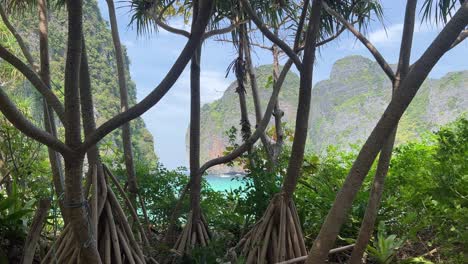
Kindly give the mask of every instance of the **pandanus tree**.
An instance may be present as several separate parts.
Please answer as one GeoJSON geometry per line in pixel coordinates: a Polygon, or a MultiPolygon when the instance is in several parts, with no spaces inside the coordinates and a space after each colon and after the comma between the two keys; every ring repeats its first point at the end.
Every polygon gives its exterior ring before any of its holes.
{"type": "MultiPolygon", "coordinates": [[[[366,175],[380,151],[380,155],[369,201],[356,244],[351,257],[351,263],[360,263],[365,248],[371,236],[378,208],[382,194],[384,181],[387,173],[398,123],[401,117],[431,70],[445,53],[462,41],[467,36],[468,12],[468,1],[461,1],[457,11],[422,55],[410,66],[409,62],[410,58],[415,19],[416,0],[407,0],[405,19],[399,60],[396,74],[390,67],[369,40],[368,40],[345,19],[339,16],[332,8],[325,6],[326,11],[338,19],[366,46],[376,59],[392,82],[393,86],[393,97],[382,116],[366,141],[358,155],[322,226],[320,232],[313,245],[306,263],[326,263],[328,252],[333,245],[355,197],[361,186],[366,175]]],[[[446,22],[450,12],[458,7],[455,1],[437,1],[436,16],[446,22]]],[[[424,13],[427,17],[431,12],[433,1],[425,1],[424,5],[426,8],[424,13]]]]}
{"type": "MultiPolygon", "coordinates": [[[[312,5],[310,17],[305,36],[305,47],[304,56],[302,62],[290,47],[285,45],[291,54],[290,54],[300,72],[300,93],[298,109],[298,114],[296,118],[296,128],[291,161],[288,167],[288,172],[282,193],[273,198],[264,215],[261,219],[246,236],[241,241],[238,246],[243,248],[242,253],[246,258],[246,263],[252,263],[275,262],[306,254],[305,245],[302,237],[302,233],[296,210],[292,202],[291,197],[294,187],[294,183],[291,183],[295,176],[295,169],[299,174],[299,168],[302,163],[302,159],[307,132],[308,115],[310,106],[310,98],[312,82],[313,63],[315,58],[315,45],[319,30],[320,24],[321,1],[315,1],[312,5]]],[[[294,45],[294,49],[298,47],[301,40],[301,36],[308,10],[308,3],[306,2],[303,8],[294,45]]],[[[247,1],[243,1],[249,14],[256,23],[257,17],[255,12],[247,1]]],[[[257,27],[263,27],[263,31],[270,33],[264,25],[258,23],[257,27]]]]}
{"type": "MultiPolygon", "coordinates": [[[[105,122],[90,133],[86,133],[83,142],[81,136],[82,123],[80,98],[80,86],[90,75],[80,68],[84,64],[83,17],[83,1],[66,1],[66,7],[68,16],[67,51],[64,80],[64,105],[54,94],[33,69],[9,51],[0,45],[0,57],[24,75],[31,83],[42,94],[58,116],[65,128],[65,143],[58,139],[50,133],[39,128],[33,124],[22,114],[4,91],[0,88],[0,111],[16,128],[26,135],[49,147],[60,154],[63,158],[65,163],[65,177],[63,207],[62,213],[71,235],[57,242],[60,246],[66,247],[73,243],[71,254],[68,250],[63,257],[67,258],[72,256],[81,262],[88,263],[99,263],[103,260],[108,263],[113,260],[101,256],[98,251],[96,235],[97,215],[99,203],[94,201],[88,206],[88,199],[82,187],[83,162],[85,154],[93,148],[104,137],[122,125],[138,117],[156,104],[167,92],[172,86],[180,75],[200,43],[211,13],[213,0],[200,1],[200,11],[196,22],[191,31],[190,38],[174,64],[158,86],[146,97],[139,103],[120,113],[105,122]],[[91,221],[91,211],[95,212],[91,221]]],[[[133,250],[139,252],[138,247],[126,248],[130,254],[133,250]]],[[[94,199],[99,196],[96,183],[94,187],[95,192],[94,199]]],[[[121,224],[125,224],[126,220],[124,215],[120,218],[121,224]]],[[[144,262],[140,255],[139,260],[144,262]]]]}
{"type": "MultiPolygon", "coordinates": [[[[190,189],[190,212],[187,218],[187,222],[174,247],[181,254],[189,252],[196,245],[206,246],[211,238],[206,219],[203,216],[200,204],[201,198],[201,187],[202,173],[200,173],[200,92],[201,85],[200,80],[201,70],[200,66],[202,49],[199,46],[191,59],[190,74],[190,133],[189,155],[190,165],[190,181],[183,193],[175,209],[167,230],[165,241],[170,244],[173,243],[175,223],[175,218],[178,216],[182,200],[187,189],[190,189]]],[[[140,31],[148,31],[151,27],[156,26],[175,34],[187,37],[190,37],[190,32],[170,26],[167,22],[168,18],[174,15],[184,14],[185,17],[192,16],[192,28],[197,25],[195,23],[200,13],[200,6],[199,1],[195,1],[188,3],[182,2],[175,5],[176,1],[163,2],[155,1],[150,2],[146,1],[133,1],[132,5],[134,12],[133,19],[140,31]]],[[[226,27],[220,28],[221,21],[229,15],[231,11],[231,1],[216,1],[211,13],[209,26],[212,30],[208,30],[203,34],[202,43],[207,39],[213,36],[228,33],[233,30],[241,22],[237,21],[226,27]]]]}
{"type": "MultiPolygon", "coordinates": [[[[354,164],[347,178],[343,187],[338,194],[334,204],[313,246],[307,263],[322,263],[326,257],[326,252],[332,246],[354,197],[359,189],[365,176],[369,170],[368,164],[373,162],[378,152],[380,152],[377,168],[372,185],[369,200],[356,243],[349,263],[360,263],[366,246],[371,237],[383,191],[384,182],[388,171],[399,119],[431,69],[437,62],[443,54],[466,38],[466,3],[462,3],[459,10],[454,17],[459,19],[452,24],[448,23],[420,59],[410,66],[410,59],[417,1],[413,0],[407,0],[405,19],[398,63],[396,73],[392,69],[372,43],[346,20],[330,7],[325,6],[326,11],[338,19],[353,34],[363,43],[376,59],[392,83],[393,89],[393,99],[366,142],[354,164]],[[396,100],[404,100],[407,101],[398,107],[394,106],[396,100]],[[385,128],[385,135],[377,134],[383,125],[385,128]],[[375,145],[379,144],[380,148],[375,155],[375,145]],[[390,115],[396,120],[388,121],[390,115]],[[363,154],[371,148],[373,152],[363,154]],[[449,38],[444,41],[440,38],[449,38]],[[409,88],[409,85],[417,86],[409,88]]],[[[456,6],[455,1],[451,3],[441,2],[437,3],[440,14],[436,14],[437,18],[442,18],[444,22],[456,6]]],[[[425,16],[430,15],[432,1],[427,1],[423,4],[426,8],[425,16]]]]}
{"type": "MultiPolygon", "coordinates": [[[[281,192],[273,198],[264,215],[244,238],[238,243],[237,248],[241,249],[241,253],[246,259],[247,263],[276,262],[303,256],[307,254],[303,238],[301,227],[293,199],[293,194],[297,184],[303,161],[305,145],[308,133],[308,121],[309,117],[313,70],[316,48],[322,38],[329,37],[321,41],[325,43],[336,38],[336,34],[343,31],[335,26],[336,20],[322,11],[322,1],[313,1],[310,7],[308,1],[304,2],[297,25],[295,35],[294,48],[290,47],[266,27],[260,19],[255,8],[246,1],[242,1],[250,17],[262,33],[286,53],[299,70],[300,76],[299,100],[296,118],[296,125],[291,154],[286,175],[285,175],[281,192]],[[302,61],[296,53],[302,49],[304,52],[302,61]]],[[[372,3],[364,2],[358,6],[354,3],[337,4],[346,17],[357,17],[359,23],[365,22],[365,15],[379,7],[372,3]]]]}

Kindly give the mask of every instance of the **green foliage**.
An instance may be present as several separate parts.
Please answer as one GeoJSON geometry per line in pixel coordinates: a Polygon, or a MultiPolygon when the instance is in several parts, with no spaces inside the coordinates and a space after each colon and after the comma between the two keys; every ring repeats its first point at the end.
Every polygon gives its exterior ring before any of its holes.
{"type": "MultiPolygon", "coordinates": [[[[20,49],[14,37],[3,22],[0,19],[0,43],[2,43],[2,46],[8,50],[13,54],[21,58],[23,57],[20,49]]],[[[6,83],[7,84],[15,84],[19,81],[23,80],[24,78],[19,72],[19,71],[8,63],[2,60],[0,63],[0,81],[4,87],[6,83]]]]}
{"type": "Polygon", "coordinates": [[[13,183],[12,192],[10,195],[6,197],[0,196],[0,237],[9,239],[22,238],[26,235],[27,227],[27,222],[28,218],[32,216],[33,206],[36,200],[30,200],[24,203],[19,194],[15,183],[14,185],[13,183]]]}
{"type": "Polygon", "coordinates": [[[417,237],[424,235],[432,237],[425,242],[429,245],[438,244],[442,249],[442,254],[446,257],[450,256],[454,263],[460,263],[467,254],[466,250],[468,243],[468,231],[465,224],[468,220],[468,205],[467,201],[468,193],[466,186],[468,186],[468,166],[466,162],[468,151],[468,120],[463,118],[458,121],[441,129],[425,142],[406,145],[397,149],[387,186],[389,191],[388,195],[389,199],[383,206],[393,208],[387,217],[393,216],[392,223],[394,232],[405,233],[417,237]]]}
{"type": "MultiPolygon", "coordinates": [[[[26,200],[48,196],[50,192],[50,186],[47,182],[50,176],[48,175],[49,165],[46,153],[46,148],[40,144],[24,135],[17,132],[16,128],[8,122],[4,116],[0,116],[0,176],[7,187],[7,192],[11,192],[10,188],[13,183],[18,188],[17,192],[22,200],[26,200]]],[[[26,117],[31,118],[32,112],[30,100],[19,98],[15,98],[18,107],[26,117]]]]}
{"type": "Polygon", "coordinates": [[[379,264],[388,264],[392,263],[395,256],[396,252],[402,245],[404,241],[399,239],[397,239],[396,235],[387,235],[384,223],[380,222],[378,226],[377,238],[372,244],[367,246],[367,250],[371,257],[379,264]]]}

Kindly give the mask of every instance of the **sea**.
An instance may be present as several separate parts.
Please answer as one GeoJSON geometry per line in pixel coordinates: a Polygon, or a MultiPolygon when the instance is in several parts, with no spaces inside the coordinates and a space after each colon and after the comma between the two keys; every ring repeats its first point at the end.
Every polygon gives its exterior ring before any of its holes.
{"type": "Polygon", "coordinates": [[[240,179],[244,176],[241,174],[209,174],[205,176],[205,177],[207,181],[213,189],[213,190],[222,192],[231,190],[232,189],[236,189],[244,185],[243,184],[243,183],[240,179]]]}

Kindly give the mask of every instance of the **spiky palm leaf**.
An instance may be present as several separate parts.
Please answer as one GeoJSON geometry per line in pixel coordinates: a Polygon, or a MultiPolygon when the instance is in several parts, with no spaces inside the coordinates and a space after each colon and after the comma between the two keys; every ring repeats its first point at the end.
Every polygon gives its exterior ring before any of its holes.
{"type": "MultiPolygon", "coordinates": [[[[165,22],[170,19],[177,17],[183,17],[184,23],[188,24],[192,13],[192,7],[193,1],[181,0],[129,0],[127,5],[130,9],[131,18],[128,26],[136,25],[137,34],[144,35],[150,34],[158,30],[158,25],[150,14],[154,12],[159,15],[161,20],[165,22]]],[[[233,17],[233,9],[232,7],[236,1],[232,0],[215,0],[215,4],[207,29],[217,29],[222,25],[222,21],[233,17]]]]}
{"type": "Polygon", "coordinates": [[[436,24],[441,23],[446,24],[458,8],[465,0],[425,0],[421,8],[422,19],[428,21],[434,21],[436,24]]]}
{"type": "MultiPolygon", "coordinates": [[[[37,0],[0,0],[0,4],[10,13],[14,13],[16,14],[23,15],[28,12],[36,12],[37,6],[37,0]]],[[[50,9],[58,9],[64,7],[66,3],[66,0],[53,0],[51,1],[47,1],[50,9]]]]}

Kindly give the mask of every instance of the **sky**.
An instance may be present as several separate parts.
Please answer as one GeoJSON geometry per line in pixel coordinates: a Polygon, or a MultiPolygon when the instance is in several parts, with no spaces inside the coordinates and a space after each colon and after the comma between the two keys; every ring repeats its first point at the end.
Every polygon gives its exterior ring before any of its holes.
{"type": "MultiPolygon", "coordinates": [[[[130,63],[130,72],[132,80],[136,83],[138,102],[155,88],[166,74],[179,54],[186,42],[186,38],[172,34],[161,29],[149,35],[140,36],[136,33],[136,29],[129,25],[130,17],[126,1],[116,1],[119,28],[121,41],[126,47],[130,63]]],[[[156,153],[165,166],[172,169],[181,166],[188,166],[185,138],[189,122],[190,104],[190,95],[188,66],[176,83],[160,102],[144,114],[143,118],[147,127],[154,137],[156,153]]],[[[236,52],[231,44],[212,40],[207,40],[203,46],[201,64],[201,96],[202,104],[211,102],[221,97],[234,78],[232,73],[225,79],[227,66],[236,58],[236,52]]],[[[406,1],[400,0],[382,0],[384,16],[384,25],[376,21],[372,23],[366,35],[389,63],[396,63],[398,58],[406,1]]],[[[315,66],[313,80],[314,84],[329,77],[330,71],[335,61],[349,55],[360,55],[373,59],[365,47],[348,33],[344,33],[339,38],[320,50],[315,66]]],[[[465,41],[447,53],[432,70],[429,77],[434,78],[440,78],[448,72],[468,69],[468,41],[465,41]]],[[[441,25],[433,23],[422,22],[418,18],[415,30],[413,43],[412,62],[419,58],[441,29],[441,25]]],[[[270,64],[272,60],[271,55],[268,51],[257,48],[252,51],[255,66],[270,64]]],[[[108,20],[108,12],[106,0],[97,0],[104,19],[108,20]]],[[[189,29],[182,21],[176,19],[169,22],[174,27],[189,29]]]]}

